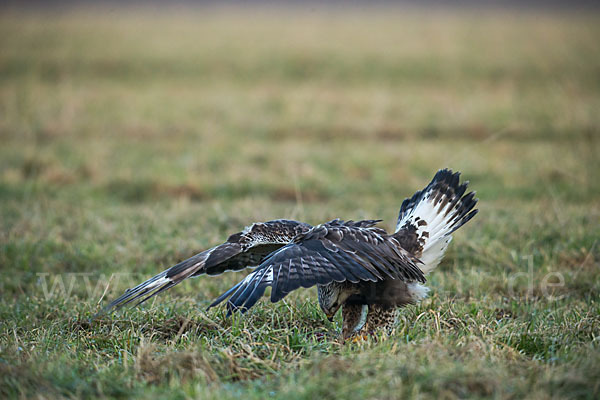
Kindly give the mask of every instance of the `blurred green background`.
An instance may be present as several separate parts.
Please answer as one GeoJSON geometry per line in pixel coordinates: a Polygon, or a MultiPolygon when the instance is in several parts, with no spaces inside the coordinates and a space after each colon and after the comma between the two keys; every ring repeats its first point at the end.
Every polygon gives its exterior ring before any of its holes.
{"type": "Polygon", "coordinates": [[[401,397],[417,395],[441,397],[595,397],[599,394],[600,338],[598,248],[600,204],[600,17],[594,12],[386,8],[140,8],[112,7],[9,11],[0,14],[0,249],[1,286],[0,393],[11,396],[206,397],[401,397]],[[458,232],[443,264],[431,276],[432,298],[402,311],[396,334],[389,339],[342,347],[336,340],[337,325],[328,323],[316,307],[314,289],[299,292],[275,307],[264,300],[245,319],[225,320],[221,311],[202,313],[209,300],[240,278],[241,273],[182,284],[141,309],[125,311],[90,326],[84,322],[106,299],[257,221],[288,217],[316,224],[337,217],[345,219],[383,218],[382,227],[392,230],[401,201],[426,185],[439,167],[460,170],[480,197],[480,215],[458,232]]]}

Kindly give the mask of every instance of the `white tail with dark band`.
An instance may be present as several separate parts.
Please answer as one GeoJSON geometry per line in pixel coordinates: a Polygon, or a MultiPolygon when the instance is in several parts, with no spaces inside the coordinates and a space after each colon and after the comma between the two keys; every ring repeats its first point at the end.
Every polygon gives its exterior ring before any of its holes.
{"type": "Polygon", "coordinates": [[[396,235],[402,237],[404,246],[423,262],[419,266],[424,273],[428,273],[435,269],[441,260],[452,238],[451,234],[467,222],[476,214],[478,210],[473,209],[477,202],[474,191],[464,195],[469,182],[460,183],[460,172],[454,173],[446,168],[437,172],[430,184],[424,189],[415,193],[412,198],[407,199],[402,203],[396,228],[396,235]]]}

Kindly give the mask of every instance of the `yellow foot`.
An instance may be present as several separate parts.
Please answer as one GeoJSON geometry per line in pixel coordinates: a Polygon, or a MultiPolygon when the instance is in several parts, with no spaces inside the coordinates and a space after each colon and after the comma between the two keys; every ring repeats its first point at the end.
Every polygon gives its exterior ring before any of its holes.
{"type": "Polygon", "coordinates": [[[354,343],[360,343],[369,340],[369,335],[364,335],[356,335],[353,337],[352,338],[351,342],[354,343]]]}
{"type": "Polygon", "coordinates": [[[365,334],[355,334],[351,339],[351,343],[360,343],[368,340],[369,339],[369,335],[365,334]]]}

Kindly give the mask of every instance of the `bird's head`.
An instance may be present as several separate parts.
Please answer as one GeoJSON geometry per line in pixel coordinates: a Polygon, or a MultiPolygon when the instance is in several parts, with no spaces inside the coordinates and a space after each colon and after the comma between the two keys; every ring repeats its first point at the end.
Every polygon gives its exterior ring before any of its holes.
{"type": "Polygon", "coordinates": [[[335,315],[341,306],[348,296],[344,296],[344,291],[342,291],[342,286],[335,282],[327,285],[318,285],[318,296],[319,304],[322,310],[327,317],[329,321],[333,321],[335,315]]]}

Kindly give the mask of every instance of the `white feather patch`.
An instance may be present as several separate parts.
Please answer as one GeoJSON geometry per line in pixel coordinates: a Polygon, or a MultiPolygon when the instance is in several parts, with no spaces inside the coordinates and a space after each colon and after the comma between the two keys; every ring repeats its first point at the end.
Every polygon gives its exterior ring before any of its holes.
{"type": "Polygon", "coordinates": [[[450,232],[453,221],[457,216],[456,212],[460,206],[460,201],[453,206],[454,210],[449,210],[453,202],[448,201],[442,209],[439,203],[434,205],[432,197],[432,191],[431,190],[425,194],[420,202],[416,204],[412,210],[399,221],[396,227],[396,232],[402,228],[407,223],[417,228],[416,233],[420,238],[423,237],[423,233],[428,232],[423,245],[423,250],[420,259],[423,263],[420,267],[422,271],[426,274],[436,268],[443,257],[448,245],[452,239],[450,232]],[[422,220],[427,223],[419,225],[416,221],[422,220]]]}
{"type": "Polygon", "coordinates": [[[429,288],[421,284],[417,283],[409,283],[407,286],[408,292],[411,297],[413,301],[417,302],[427,297],[428,293],[430,290],[429,288]]]}

